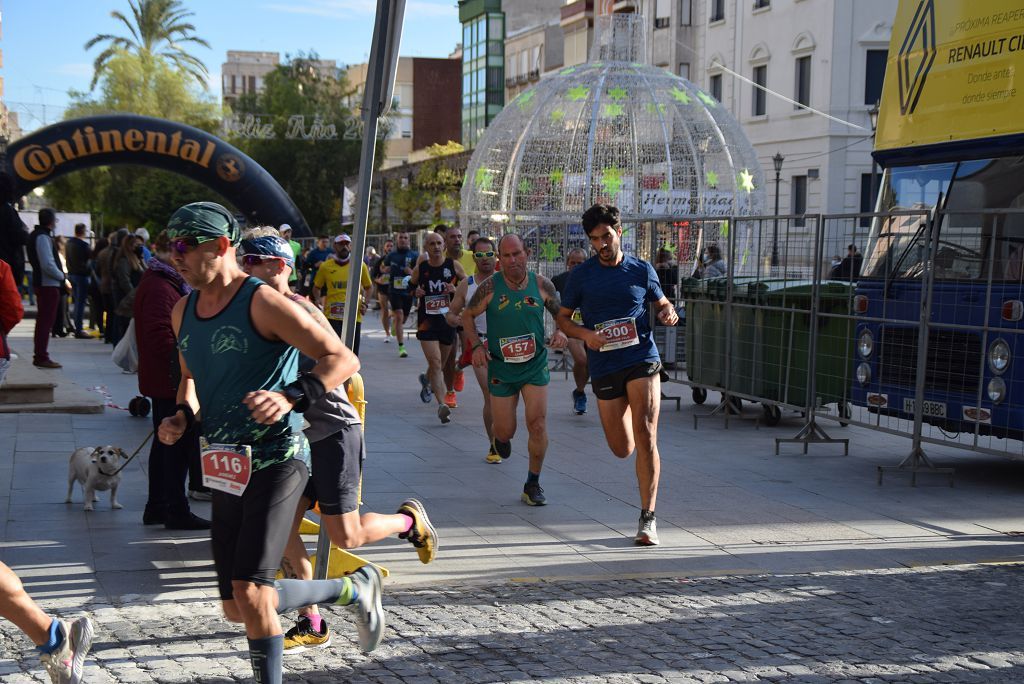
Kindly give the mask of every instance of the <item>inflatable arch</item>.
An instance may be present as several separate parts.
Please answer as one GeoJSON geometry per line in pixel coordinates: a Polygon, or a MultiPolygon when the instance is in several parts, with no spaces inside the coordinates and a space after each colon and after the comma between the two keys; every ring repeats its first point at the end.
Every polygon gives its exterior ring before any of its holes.
{"type": "Polygon", "coordinates": [[[64,174],[91,167],[124,164],[151,166],[184,175],[220,193],[251,221],[275,226],[288,222],[296,237],[309,237],[311,232],[299,209],[275,179],[257,163],[234,147],[202,130],[183,124],[162,119],[137,115],[101,115],[63,121],[30,134],[9,145],[5,169],[15,181],[15,195],[20,196],[64,174]]]}

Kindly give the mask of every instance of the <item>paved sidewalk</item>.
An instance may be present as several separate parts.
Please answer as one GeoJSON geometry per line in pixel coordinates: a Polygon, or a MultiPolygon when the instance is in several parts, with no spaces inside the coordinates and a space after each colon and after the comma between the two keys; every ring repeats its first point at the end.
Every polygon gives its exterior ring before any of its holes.
{"type": "MultiPolygon", "coordinates": [[[[812,681],[808,676],[918,680],[911,665],[929,666],[936,681],[962,681],[989,658],[993,667],[1020,663],[1018,570],[996,567],[934,569],[928,566],[1022,560],[1022,464],[938,447],[928,450],[933,460],[957,466],[956,488],[942,478],[921,476],[915,489],[897,475],[876,486],[874,465],[896,463],[909,449],[909,441],[857,428],[831,428],[852,439],[849,458],[829,445],[773,456],[773,437],[795,434],[800,424],[790,419],[771,429],[706,421],[695,431],[689,392],[670,384],[666,391],[684,396],[682,412],[664,404],[660,426],[663,467],[658,513],[662,547],[641,550],[631,544],[639,512],[633,462],[615,459],[605,446],[593,399],[587,416],[572,415],[569,384],[561,373],[554,374],[549,405],[550,448],[542,482],[551,505],[533,509],[518,502],[526,470],[524,431],[516,438],[508,463],[486,465],[477,386],[469,377],[451,425],[440,426],[433,407],[419,403],[416,376],[426,366],[414,341],[405,360],[368,318],[362,356],[369,408],[364,502],[368,510],[390,511],[408,495],[424,500],[441,535],[440,559],[423,567],[407,543],[391,539],[359,552],[390,569],[387,597],[393,628],[381,652],[369,658],[353,655],[351,627],[340,619],[334,648],[291,662],[306,681],[512,681],[530,676],[547,681],[658,681],[731,677],[731,669],[767,678],[752,667],[780,668],[775,680],[812,681]],[[790,658],[745,653],[759,648],[744,636],[715,648],[711,635],[741,635],[746,624],[757,641],[777,632],[790,658]],[[852,592],[871,614],[862,625],[844,597],[852,592]],[[810,599],[791,588],[823,582],[826,594],[810,599]],[[594,665],[588,670],[575,657],[583,652],[594,665]],[[899,656],[916,650],[926,661],[899,656]],[[817,661],[795,647],[816,651],[817,661]],[[680,577],[709,578],[681,584],[680,577]]],[[[15,568],[45,607],[70,615],[89,610],[101,623],[94,681],[205,681],[214,676],[249,677],[243,639],[217,614],[208,541],[202,534],[173,532],[140,525],[146,494],[145,453],[125,470],[120,497],[125,510],[112,511],[104,494],[93,513],[82,512],[80,489],[72,505],[65,505],[67,459],[74,447],[112,443],[132,452],[150,431],[150,422],[111,408],[104,415],[0,415],[0,559],[15,568]]],[[[109,360],[110,348],[95,340],[54,340],[50,352],[65,365],[62,376],[84,387],[103,386],[122,407],[135,395],[135,376],[122,374],[109,360]]],[[[0,679],[16,682],[22,669],[40,674],[32,658],[0,661],[0,679]]],[[[3,657],[19,657],[25,643],[3,622],[3,657]]],[[[14,332],[14,349],[30,350],[31,320],[14,332]]],[[[979,671],[976,681],[998,681],[999,671],[979,671]]],[[[208,504],[195,504],[197,514],[209,515],[208,504]]]]}

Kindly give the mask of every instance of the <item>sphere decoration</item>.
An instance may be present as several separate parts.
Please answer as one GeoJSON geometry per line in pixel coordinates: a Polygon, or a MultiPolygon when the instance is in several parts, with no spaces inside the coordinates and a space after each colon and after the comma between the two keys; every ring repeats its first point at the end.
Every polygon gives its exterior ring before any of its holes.
{"type": "MultiPolygon", "coordinates": [[[[582,212],[597,202],[618,206],[625,231],[646,232],[660,224],[689,225],[684,219],[696,219],[702,242],[720,242],[724,254],[731,217],[761,215],[765,207],[764,177],[754,150],[738,123],[715,98],[680,76],[645,63],[644,17],[630,13],[598,17],[597,33],[589,61],[544,78],[510,102],[487,128],[469,161],[461,195],[462,226],[501,232],[548,234],[552,226],[578,226],[582,212]]],[[[737,232],[736,255],[758,254],[756,230],[749,228],[737,232]]],[[[539,237],[536,248],[555,256],[558,239],[539,237]]],[[[676,239],[664,243],[674,249],[676,239]]]]}

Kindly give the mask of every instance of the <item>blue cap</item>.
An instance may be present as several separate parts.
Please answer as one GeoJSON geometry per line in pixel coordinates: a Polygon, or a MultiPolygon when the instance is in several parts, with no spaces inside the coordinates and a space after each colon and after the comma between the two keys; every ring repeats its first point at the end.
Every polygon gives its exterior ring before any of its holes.
{"type": "Polygon", "coordinates": [[[251,254],[281,258],[290,267],[294,267],[294,255],[290,245],[287,240],[277,236],[270,235],[251,238],[243,239],[240,246],[242,253],[246,255],[251,254]]]}

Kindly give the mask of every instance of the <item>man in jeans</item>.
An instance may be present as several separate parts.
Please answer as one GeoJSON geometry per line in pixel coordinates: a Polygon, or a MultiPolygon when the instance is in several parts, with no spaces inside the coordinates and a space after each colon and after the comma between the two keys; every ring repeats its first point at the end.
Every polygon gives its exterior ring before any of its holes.
{"type": "Polygon", "coordinates": [[[48,348],[50,333],[56,318],[61,290],[66,285],[66,281],[52,233],[56,225],[56,218],[53,209],[45,208],[38,213],[39,224],[31,234],[28,244],[28,254],[32,269],[33,286],[38,302],[34,333],[34,365],[43,368],[62,368],[61,364],[54,361],[49,357],[48,348]]]}
{"type": "Polygon", "coordinates": [[[77,223],[75,227],[75,236],[69,239],[65,246],[65,255],[68,272],[68,278],[71,282],[74,303],[73,316],[76,338],[88,339],[92,337],[84,331],[83,324],[84,309],[88,296],[90,281],[88,262],[91,250],[89,243],[84,239],[86,235],[86,227],[84,223],[77,223]]]}

